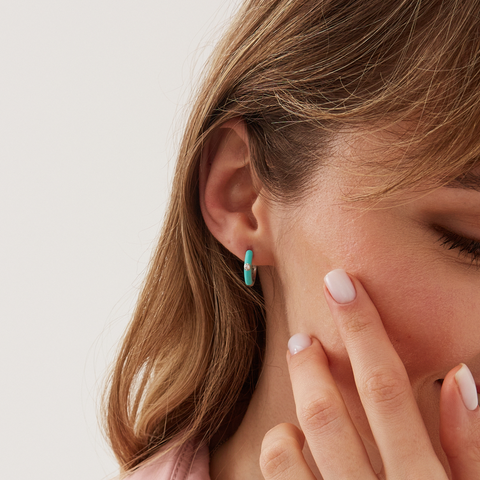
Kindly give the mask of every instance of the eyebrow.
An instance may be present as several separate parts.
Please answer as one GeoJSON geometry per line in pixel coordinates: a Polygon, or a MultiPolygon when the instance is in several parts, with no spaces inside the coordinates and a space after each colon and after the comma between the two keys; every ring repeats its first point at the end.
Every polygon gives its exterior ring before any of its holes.
{"type": "Polygon", "coordinates": [[[468,171],[460,175],[452,180],[443,186],[450,188],[457,188],[476,191],[480,192],[480,174],[472,171],[468,171]]]}

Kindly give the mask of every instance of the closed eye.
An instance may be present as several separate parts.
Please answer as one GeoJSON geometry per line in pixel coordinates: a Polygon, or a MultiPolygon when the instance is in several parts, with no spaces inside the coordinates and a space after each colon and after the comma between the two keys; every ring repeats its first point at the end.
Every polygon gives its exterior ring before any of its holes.
{"type": "Polygon", "coordinates": [[[480,241],[462,236],[454,232],[448,230],[443,227],[436,225],[434,228],[440,235],[439,241],[442,246],[448,250],[457,250],[461,256],[469,258],[472,264],[480,267],[480,241]]]}

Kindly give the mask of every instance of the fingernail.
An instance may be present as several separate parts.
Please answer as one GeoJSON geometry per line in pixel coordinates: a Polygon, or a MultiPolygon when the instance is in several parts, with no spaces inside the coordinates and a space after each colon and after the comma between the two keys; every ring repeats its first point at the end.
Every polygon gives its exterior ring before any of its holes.
{"type": "Polygon", "coordinates": [[[344,269],[335,269],[327,274],[324,279],[325,284],[334,300],[340,304],[348,303],[354,300],[356,296],[356,292],[352,282],[344,269]]]}
{"type": "Polygon", "coordinates": [[[455,377],[456,382],[459,387],[462,398],[465,405],[467,409],[472,411],[476,409],[478,405],[478,399],[476,386],[475,381],[472,374],[470,370],[466,365],[462,363],[462,367],[456,372],[455,377]]]}
{"type": "Polygon", "coordinates": [[[309,347],[312,343],[311,337],[305,334],[299,333],[294,335],[289,339],[288,344],[288,348],[291,355],[293,355],[309,347]]]}

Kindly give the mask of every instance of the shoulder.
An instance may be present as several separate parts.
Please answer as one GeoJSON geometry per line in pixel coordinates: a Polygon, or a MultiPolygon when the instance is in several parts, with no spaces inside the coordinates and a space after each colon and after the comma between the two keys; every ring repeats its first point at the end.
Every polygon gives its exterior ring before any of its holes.
{"type": "Polygon", "coordinates": [[[209,471],[209,452],[206,445],[201,445],[192,440],[174,449],[169,453],[151,461],[145,466],[140,468],[131,475],[124,480],[210,480],[209,471]]]}

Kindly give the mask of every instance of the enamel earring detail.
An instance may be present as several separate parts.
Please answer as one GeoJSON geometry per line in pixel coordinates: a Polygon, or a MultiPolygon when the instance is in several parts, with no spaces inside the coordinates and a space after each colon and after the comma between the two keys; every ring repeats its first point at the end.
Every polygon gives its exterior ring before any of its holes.
{"type": "Polygon", "coordinates": [[[247,250],[245,255],[244,268],[244,278],[246,286],[252,287],[255,283],[257,267],[254,265],[252,265],[253,253],[251,250],[247,250]]]}

